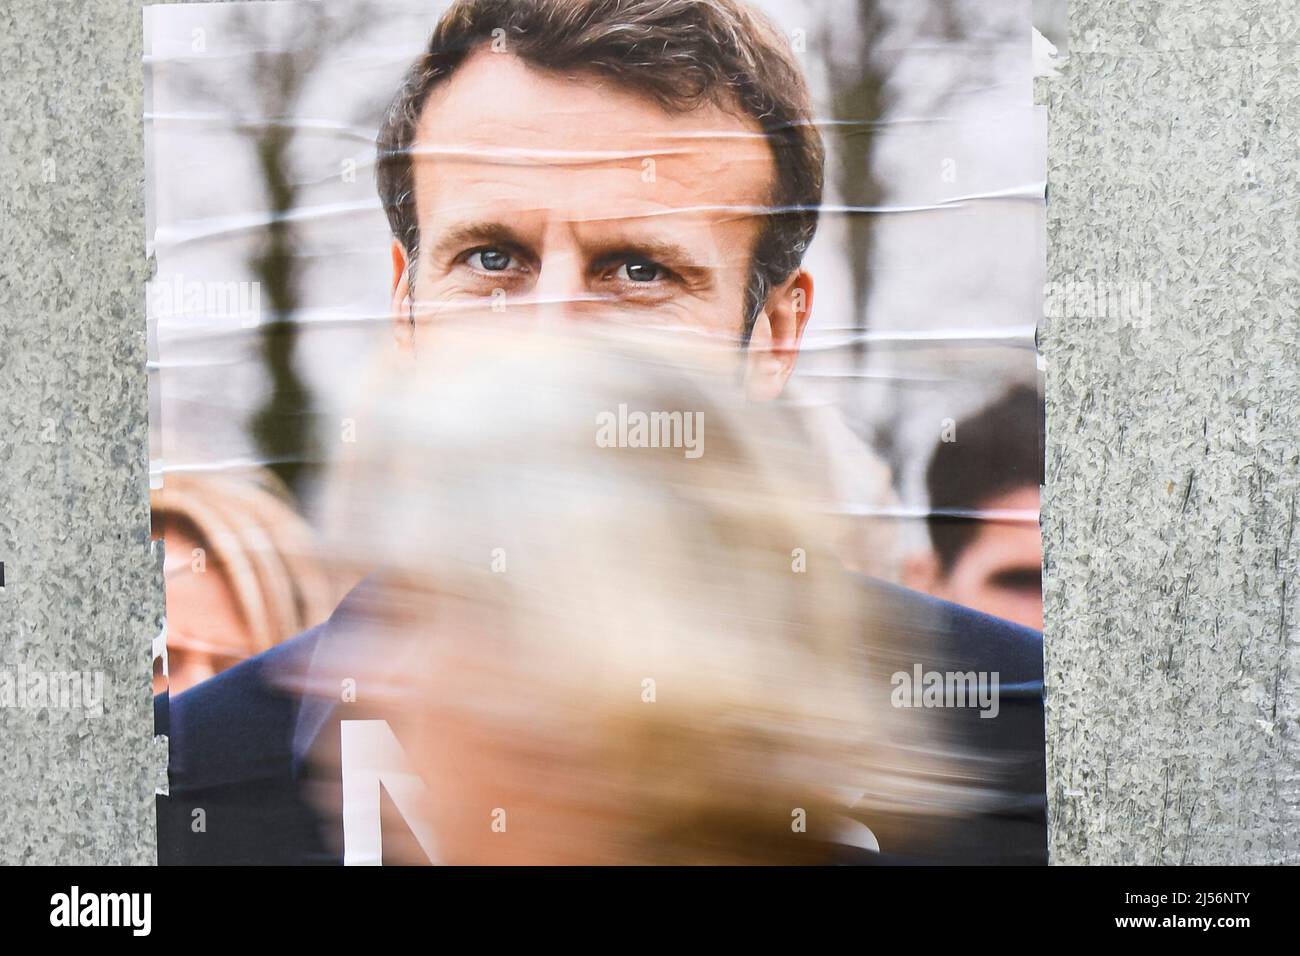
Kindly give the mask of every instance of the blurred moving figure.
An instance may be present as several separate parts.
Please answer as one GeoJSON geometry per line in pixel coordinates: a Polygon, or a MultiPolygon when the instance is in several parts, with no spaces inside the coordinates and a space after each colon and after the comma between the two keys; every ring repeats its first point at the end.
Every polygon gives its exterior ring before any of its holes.
{"type": "Polygon", "coordinates": [[[393,379],[357,430],[366,437],[350,467],[334,554],[373,568],[367,595],[312,664],[312,686],[326,696],[353,679],[358,699],[348,718],[387,719],[427,788],[413,831],[431,831],[436,849],[382,847],[385,860],[460,864],[827,863],[868,853],[877,838],[852,816],[879,801],[914,802],[941,816],[975,805],[979,775],[927,733],[927,715],[890,709],[884,662],[903,649],[889,629],[873,628],[858,585],[841,569],[829,530],[812,510],[825,502],[825,465],[808,454],[797,422],[775,405],[750,405],[706,359],[688,369],[676,344],[673,362],[605,336],[555,340],[500,327],[493,333],[443,333],[437,349],[447,360],[440,374],[393,379]]]}
{"type": "Polygon", "coordinates": [[[158,667],[154,679],[154,694],[167,689],[176,694],[326,619],[338,598],[323,567],[318,563],[314,536],[272,474],[257,471],[238,475],[168,474],[163,488],[151,492],[153,537],[163,539],[167,630],[166,675],[158,667]]]}
{"type": "Polygon", "coordinates": [[[1040,434],[1041,401],[1035,389],[1017,385],[974,417],[958,424],[955,441],[937,443],[925,476],[931,505],[928,522],[931,550],[906,561],[903,582],[910,587],[1041,631],[1043,620],[1041,577],[1042,552],[1039,516],[1042,457],[1040,443],[1030,438],[1040,434]]]}

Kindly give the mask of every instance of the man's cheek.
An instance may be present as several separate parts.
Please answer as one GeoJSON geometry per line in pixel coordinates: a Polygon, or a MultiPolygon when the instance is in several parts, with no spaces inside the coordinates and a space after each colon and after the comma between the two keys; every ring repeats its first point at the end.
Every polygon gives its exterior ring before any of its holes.
{"type": "Polygon", "coordinates": [[[483,287],[475,283],[460,281],[452,277],[438,281],[416,281],[413,308],[417,317],[429,320],[479,316],[492,311],[504,311],[507,305],[508,294],[504,288],[483,287]]]}

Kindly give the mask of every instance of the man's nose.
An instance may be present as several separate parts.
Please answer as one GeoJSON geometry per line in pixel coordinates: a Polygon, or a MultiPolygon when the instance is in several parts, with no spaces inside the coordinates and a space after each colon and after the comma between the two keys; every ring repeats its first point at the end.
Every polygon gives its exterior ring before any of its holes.
{"type": "Polygon", "coordinates": [[[568,242],[553,244],[544,250],[537,281],[532,291],[532,312],[535,318],[544,321],[565,321],[580,317],[587,309],[591,295],[588,287],[585,261],[580,249],[568,242]]]}

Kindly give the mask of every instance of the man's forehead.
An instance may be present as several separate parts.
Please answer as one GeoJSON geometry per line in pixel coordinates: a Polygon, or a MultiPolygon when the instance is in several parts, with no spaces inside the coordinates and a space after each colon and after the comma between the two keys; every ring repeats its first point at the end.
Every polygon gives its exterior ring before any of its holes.
{"type": "Polygon", "coordinates": [[[760,206],[768,200],[774,169],[770,149],[758,124],[710,104],[685,112],[670,112],[655,102],[594,74],[567,75],[534,69],[513,56],[484,51],[471,55],[445,84],[435,89],[423,108],[412,149],[417,181],[450,174],[486,185],[491,182],[548,185],[545,176],[584,175],[597,190],[616,188],[627,199],[668,206],[729,207],[760,206]],[[625,194],[634,185],[637,196],[625,194]]]}

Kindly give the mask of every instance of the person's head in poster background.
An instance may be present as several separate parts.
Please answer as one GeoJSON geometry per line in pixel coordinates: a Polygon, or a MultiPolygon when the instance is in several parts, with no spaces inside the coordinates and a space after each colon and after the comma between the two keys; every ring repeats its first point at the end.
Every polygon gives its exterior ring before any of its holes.
{"type": "Polygon", "coordinates": [[[930,548],[906,560],[902,583],[910,587],[1041,631],[1043,622],[1041,566],[1042,545],[1038,518],[1043,457],[1040,446],[1042,403],[1036,388],[1017,385],[968,419],[956,423],[954,440],[937,442],[925,474],[930,513],[927,523],[930,548]]]}
{"type": "Polygon", "coordinates": [[[767,399],[780,394],[794,367],[812,304],[812,278],[799,266],[816,229],[823,184],[824,147],[812,115],[808,89],[785,36],[762,15],[735,0],[457,0],[440,19],[423,54],[409,70],[379,132],[378,188],[392,228],[392,306],[399,343],[415,347],[422,315],[481,311],[484,322],[507,310],[513,317],[581,319],[598,315],[641,328],[685,329],[725,343],[747,345],[745,375],[750,396],[767,399]]]}

